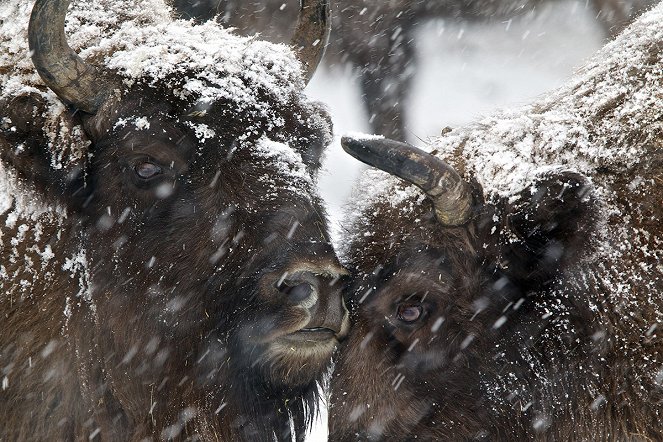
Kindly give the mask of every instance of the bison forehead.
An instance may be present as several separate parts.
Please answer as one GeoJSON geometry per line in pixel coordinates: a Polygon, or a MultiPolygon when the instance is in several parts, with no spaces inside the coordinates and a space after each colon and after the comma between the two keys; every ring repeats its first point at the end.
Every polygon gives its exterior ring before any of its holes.
{"type": "Polygon", "coordinates": [[[288,47],[236,36],[212,23],[194,26],[190,21],[172,21],[163,23],[156,23],[148,28],[132,23],[124,23],[112,36],[101,39],[98,46],[89,46],[80,53],[93,59],[103,55],[105,67],[117,72],[124,77],[127,85],[139,80],[149,83],[159,82],[171,87],[178,98],[187,99],[195,98],[210,102],[222,99],[244,104],[245,108],[260,107],[263,99],[260,94],[269,94],[276,104],[285,104],[303,88],[300,65],[288,47]]]}

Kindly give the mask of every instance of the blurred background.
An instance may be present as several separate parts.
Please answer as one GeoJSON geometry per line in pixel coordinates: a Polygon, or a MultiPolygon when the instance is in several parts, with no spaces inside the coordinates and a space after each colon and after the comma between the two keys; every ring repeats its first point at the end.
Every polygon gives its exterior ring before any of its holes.
{"type": "MultiPolygon", "coordinates": [[[[442,128],[460,126],[475,120],[497,108],[514,106],[527,103],[564,83],[583,62],[602,46],[607,39],[603,28],[595,18],[595,12],[585,1],[561,1],[542,4],[536,12],[511,20],[485,23],[477,22],[468,23],[435,19],[417,26],[415,45],[418,62],[409,95],[403,104],[405,116],[405,139],[420,147],[428,137],[439,135],[442,128]]],[[[349,66],[338,64],[330,66],[323,63],[307,89],[307,94],[329,106],[334,122],[335,140],[328,150],[319,186],[329,209],[335,240],[339,239],[344,204],[350,195],[353,184],[363,166],[343,152],[340,146],[340,136],[352,132],[373,132],[363,103],[359,77],[349,66]]]]}

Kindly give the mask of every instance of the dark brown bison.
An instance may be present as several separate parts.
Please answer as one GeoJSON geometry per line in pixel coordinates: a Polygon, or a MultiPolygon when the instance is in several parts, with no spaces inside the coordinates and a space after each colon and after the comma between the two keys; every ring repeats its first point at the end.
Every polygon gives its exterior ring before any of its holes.
{"type": "MultiPolygon", "coordinates": [[[[405,125],[407,117],[404,110],[416,71],[416,32],[420,24],[436,19],[463,21],[499,22],[521,17],[539,10],[549,0],[533,0],[525,1],[503,0],[341,0],[334,3],[332,35],[327,53],[329,62],[348,64],[358,72],[363,96],[373,131],[391,138],[403,140],[406,136],[405,125]]],[[[172,0],[177,10],[187,17],[205,20],[218,16],[222,22],[247,34],[260,33],[264,37],[280,41],[291,27],[296,10],[295,0],[172,0]]],[[[593,0],[589,2],[607,37],[617,35],[631,20],[649,6],[655,4],[657,0],[593,0]]]]}
{"type": "Polygon", "coordinates": [[[353,275],[349,297],[353,326],[331,382],[330,439],[439,440],[659,440],[663,431],[663,340],[659,331],[663,315],[663,84],[663,5],[658,5],[602,51],[570,84],[533,106],[491,117],[472,127],[450,132],[433,142],[439,151],[429,154],[398,142],[377,138],[345,138],[343,147],[356,158],[416,185],[410,186],[376,171],[369,172],[359,188],[371,197],[360,200],[355,221],[350,224],[346,257],[353,275]]]}
{"type": "Polygon", "coordinates": [[[36,0],[28,29],[29,5],[18,1],[0,4],[0,181],[2,187],[0,225],[0,440],[289,440],[293,431],[299,440],[317,409],[319,380],[326,374],[337,339],[347,333],[347,315],[337,282],[345,275],[329,242],[325,217],[313,184],[321,153],[332,137],[329,117],[319,105],[310,102],[300,93],[322,54],[327,32],[328,2],[304,2],[293,46],[302,64],[289,48],[235,36],[213,24],[198,26],[170,19],[168,8],[158,0],[78,2],[67,12],[70,0],[36,0]],[[85,60],[69,48],[65,30],[85,60]]]}

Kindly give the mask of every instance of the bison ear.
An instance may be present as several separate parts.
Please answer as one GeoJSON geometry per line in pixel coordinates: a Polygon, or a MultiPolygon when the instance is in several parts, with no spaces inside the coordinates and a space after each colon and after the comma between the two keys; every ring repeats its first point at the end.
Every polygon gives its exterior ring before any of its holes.
{"type": "Polygon", "coordinates": [[[314,175],[320,169],[325,150],[331,143],[333,139],[333,125],[331,117],[326,106],[318,102],[313,102],[311,105],[310,113],[304,124],[299,131],[297,139],[296,145],[308,170],[314,175]]]}
{"type": "Polygon", "coordinates": [[[551,281],[567,261],[575,259],[582,253],[586,252],[595,225],[594,218],[596,203],[592,185],[587,177],[573,172],[561,172],[540,179],[517,195],[517,199],[507,207],[507,227],[519,239],[509,245],[504,257],[508,263],[510,277],[519,282],[523,289],[529,290],[551,281]]]}
{"type": "Polygon", "coordinates": [[[57,166],[58,160],[49,146],[50,141],[45,132],[46,121],[45,112],[48,105],[42,96],[32,93],[11,98],[6,101],[0,101],[0,158],[22,179],[29,183],[34,185],[37,191],[43,194],[50,200],[54,198],[70,206],[72,194],[82,181],[81,165],[73,164],[68,167],[57,166]]]}

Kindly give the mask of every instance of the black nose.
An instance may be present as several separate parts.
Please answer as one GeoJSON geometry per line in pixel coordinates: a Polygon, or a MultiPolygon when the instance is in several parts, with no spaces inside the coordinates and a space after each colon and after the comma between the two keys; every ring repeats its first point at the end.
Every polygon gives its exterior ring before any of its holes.
{"type": "Polygon", "coordinates": [[[285,296],[288,301],[307,309],[311,316],[309,323],[305,328],[310,329],[329,329],[337,335],[342,334],[347,326],[347,310],[344,305],[341,292],[343,284],[338,281],[343,275],[329,272],[327,268],[322,268],[319,272],[314,268],[309,267],[286,274],[276,283],[276,288],[285,296]]]}
{"type": "Polygon", "coordinates": [[[276,287],[280,292],[286,295],[291,302],[299,304],[302,303],[308,299],[313,295],[314,287],[310,282],[290,279],[285,279],[276,287]]]}

